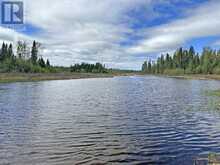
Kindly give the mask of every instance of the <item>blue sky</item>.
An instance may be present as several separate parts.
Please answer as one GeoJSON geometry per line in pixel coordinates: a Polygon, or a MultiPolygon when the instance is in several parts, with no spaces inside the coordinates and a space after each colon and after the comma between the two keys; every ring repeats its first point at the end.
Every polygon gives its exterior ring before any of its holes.
{"type": "Polygon", "coordinates": [[[192,45],[201,53],[203,46],[209,46],[218,49],[220,44],[220,0],[116,0],[62,0],[40,0],[36,1],[30,0],[24,0],[25,10],[25,25],[23,30],[13,29],[0,28],[0,40],[15,43],[19,40],[24,40],[30,43],[33,39],[42,43],[40,55],[48,59],[55,65],[63,65],[67,66],[74,63],[83,62],[93,63],[98,61],[104,63],[109,67],[127,69],[140,69],[144,60],[149,59],[155,59],[162,53],[170,52],[171,53],[181,46],[186,48],[192,45]]]}

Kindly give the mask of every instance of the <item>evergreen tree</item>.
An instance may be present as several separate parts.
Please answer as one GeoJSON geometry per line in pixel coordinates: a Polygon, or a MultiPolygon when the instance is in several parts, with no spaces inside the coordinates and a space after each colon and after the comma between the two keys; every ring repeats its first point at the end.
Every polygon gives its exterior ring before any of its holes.
{"type": "Polygon", "coordinates": [[[105,68],[105,66],[104,66],[100,63],[92,64],[83,63],[79,64],[76,64],[71,66],[70,69],[71,72],[82,72],[91,73],[89,72],[93,73],[91,72],[96,73],[105,73],[107,72],[105,68]]]}
{"type": "Polygon", "coordinates": [[[46,66],[44,59],[42,57],[38,60],[38,64],[42,67],[45,68],[46,66]]]}
{"type": "Polygon", "coordinates": [[[195,55],[195,51],[193,46],[191,46],[189,50],[189,56],[191,60],[195,55]]]}
{"type": "Polygon", "coordinates": [[[142,66],[142,72],[145,72],[146,74],[147,70],[147,62],[146,60],[142,66]]]}
{"type": "Polygon", "coordinates": [[[151,61],[148,62],[148,67],[147,71],[148,73],[152,73],[152,68],[151,61]]]}
{"type": "Polygon", "coordinates": [[[47,58],[46,65],[48,67],[50,67],[50,63],[48,59],[47,58]]]}
{"type": "Polygon", "coordinates": [[[37,57],[38,51],[36,41],[34,41],[33,44],[31,54],[31,61],[34,65],[35,64],[37,63],[38,55],[37,57]]]}
{"type": "Polygon", "coordinates": [[[7,45],[3,42],[1,50],[1,61],[4,61],[7,55],[7,45]]]}
{"type": "Polygon", "coordinates": [[[160,60],[160,73],[164,73],[165,65],[164,66],[165,62],[164,59],[164,55],[162,53],[160,60]]]}
{"type": "Polygon", "coordinates": [[[8,56],[9,58],[13,58],[14,54],[13,53],[13,49],[12,44],[10,44],[8,50],[8,56]]]}
{"type": "Polygon", "coordinates": [[[5,45],[4,42],[3,42],[0,54],[0,61],[1,63],[4,59],[4,51],[3,53],[5,45]]]}
{"type": "Polygon", "coordinates": [[[179,73],[196,73],[211,74],[213,73],[220,74],[220,50],[218,51],[214,50],[210,48],[204,48],[202,54],[200,55],[196,53],[193,46],[191,46],[188,50],[186,49],[180,48],[172,55],[166,54],[165,59],[163,54],[159,58],[157,58],[156,63],[152,63],[149,61],[145,61],[142,67],[142,71],[146,73],[154,73],[161,74],[170,72],[171,70],[175,72],[176,71],[179,73]]]}

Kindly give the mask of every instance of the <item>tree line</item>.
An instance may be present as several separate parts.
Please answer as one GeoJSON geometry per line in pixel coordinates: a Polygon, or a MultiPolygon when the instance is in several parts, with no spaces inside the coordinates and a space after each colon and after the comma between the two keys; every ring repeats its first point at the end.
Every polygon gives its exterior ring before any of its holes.
{"type": "Polygon", "coordinates": [[[203,48],[203,50],[201,54],[197,53],[192,45],[189,49],[185,49],[181,48],[178,49],[171,55],[168,53],[165,55],[162,54],[156,61],[145,61],[143,65],[142,66],[142,72],[150,74],[220,74],[220,50],[217,51],[208,47],[203,48]]]}
{"type": "Polygon", "coordinates": [[[13,72],[34,73],[40,73],[61,72],[72,72],[103,73],[107,73],[108,70],[101,63],[91,64],[84,63],[72,65],[71,67],[61,67],[53,66],[51,65],[49,60],[47,59],[46,61],[39,55],[39,51],[41,47],[41,44],[35,41],[34,40],[31,47],[27,46],[29,45],[24,41],[18,41],[16,45],[16,49],[13,49],[13,45],[11,44],[3,43],[1,48],[0,51],[0,73],[3,72],[13,72]],[[16,51],[16,53],[13,52],[16,51]]]}
{"type": "Polygon", "coordinates": [[[92,64],[82,63],[80,64],[76,64],[71,66],[70,68],[71,72],[79,72],[94,73],[106,73],[108,72],[104,65],[103,65],[100,63],[92,64]]]}
{"type": "Polygon", "coordinates": [[[48,59],[45,61],[42,57],[38,57],[38,53],[40,45],[40,43],[38,43],[35,41],[34,40],[32,46],[29,50],[28,47],[28,46],[26,42],[18,41],[17,46],[17,50],[16,48],[17,53],[15,55],[14,51],[13,46],[12,44],[3,43],[0,50],[0,72],[23,72],[27,73],[32,72],[32,73],[41,72],[49,72],[50,68],[51,68],[50,63],[48,59]]]}

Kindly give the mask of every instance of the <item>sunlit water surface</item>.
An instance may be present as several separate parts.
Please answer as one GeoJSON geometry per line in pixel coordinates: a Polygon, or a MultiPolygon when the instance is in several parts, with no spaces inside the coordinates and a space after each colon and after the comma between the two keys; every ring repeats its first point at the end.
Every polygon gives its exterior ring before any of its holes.
{"type": "Polygon", "coordinates": [[[220,89],[220,81],[186,80],[168,78],[150,77],[140,77],[121,77],[101,79],[75,80],[18,83],[4,84],[0,84],[0,165],[14,164],[18,165],[43,164],[51,165],[58,164],[111,164],[192,164],[194,159],[199,156],[206,155],[210,152],[220,152],[220,109],[220,98],[207,96],[204,94],[207,89],[220,89]]]}

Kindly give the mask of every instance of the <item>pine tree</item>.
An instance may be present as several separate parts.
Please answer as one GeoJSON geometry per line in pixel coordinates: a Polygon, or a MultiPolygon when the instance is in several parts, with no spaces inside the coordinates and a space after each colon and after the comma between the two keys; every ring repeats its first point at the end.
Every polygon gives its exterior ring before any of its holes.
{"type": "Polygon", "coordinates": [[[189,50],[189,55],[191,59],[195,56],[195,51],[193,46],[191,46],[189,50]]]}
{"type": "Polygon", "coordinates": [[[148,73],[152,73],[152,65],[150,60],[148,63],[147,71],[148,73]]]}
{"type": "Polygon", "coordinates": [[[164,66],[165,62],[164,59],[164,55],[162,53],[160,60],[160,73],[164,73],[165,65],[164,66]]]}
{"type": "Polygon", "coordinates": [[[45,68],[46,66],[45,62],[43,58],[40,58],[38,62],[38,63],[41,67],[45,68]]]}
{"type": "Polygon", "coordinates": [[[147,72],[147,62],[146,60],[142,66],[142,72],[147,72]]]}
{"type": "Polygon", "coordinates": [[[48,67],[50,67],[50,63],[48,59],[47,58],[46,65],[48,67]]]}
{"type": "Polygon", "coordinates": [[[37,63],[38,55],[37,57],[38,52],[37,45],[36,46],[36,41],[34,41],[33,44],[31,54],[31,61],[34,65],[35,64],[37,63]]]}
{"type": "Polygon", "coordinates": [[[4,52],[5,46],[4,42],[3,42],[0,55],[0,61],[1,63],[4,59],[4,52]]]}
{"type": "Polygon", "coordinates": [[[6,57],[7,53],[7,45],[3,42],[1,50],[1,60],[4,61],[6,57]]]}
{"type": "Polygon", "coordinates": [[[9,58],[13,58],[14,54],[13,53],[13,49],[12,44],[10,44],[8,50],[8,56],[9,58]]]}
{"type": "Polygon", "coordinates": [[[177,52],[177,62],[178,68],[183,68],[182,64],[183,62],[183,51],[182,46],[177,52]]]}

